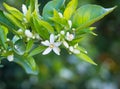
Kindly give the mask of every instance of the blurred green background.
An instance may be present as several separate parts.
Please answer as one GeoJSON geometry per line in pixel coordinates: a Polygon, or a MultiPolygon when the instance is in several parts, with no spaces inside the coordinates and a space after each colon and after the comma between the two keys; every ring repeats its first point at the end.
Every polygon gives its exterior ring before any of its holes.
{"type": "MultiPolygon", "coordinates": [[[[36,76],[34,75],[30,75],[26,74],[24,70],[18,65],[14,63],[11,62],[11,63],[6,60],[1,61],[3,65],[4,63],[4,67],[0,68],[0,89],[120,89],[120,0],[79,0],[79,6],[89,3],[100,5],[106,8],[112,7],[116,5],[118,6],[113,12],[98,22],[93,25],[97,27],[98,28],[94,31],[98,34],[98,36],[94,36],[90,35],[85,38],[81,44],[84,47],[88,50],[88,54],[98,65],[99,66],[95,66],[78,59],[75,56],[66,54],[66,51],[59,57],[53,54],[46,57],[39,55],[35,56],[36,60],[37,65],[38,63],[40,73],[36,76]]],[[[27,2],[29,0],[0,0],[0,9],[4,10],[3,6],[2,8],[2,2],[6,2],[15,7],[21,10],[21,6],[22,4],[27,2]]],[[[40,12],[42,13],[42,9],[45,4],[51,0],[39,0],[40,5],[41,4],[40,8],[40,12]]]]}

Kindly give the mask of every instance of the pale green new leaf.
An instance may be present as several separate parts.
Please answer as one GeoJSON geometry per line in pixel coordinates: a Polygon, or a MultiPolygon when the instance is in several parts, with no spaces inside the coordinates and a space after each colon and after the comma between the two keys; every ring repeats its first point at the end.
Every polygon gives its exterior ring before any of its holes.
{"type": "Polygon", "coordinates": [[[85,54],[81,52],[81,53],[76,56],[81,59],[94,65],[97,65],[92,59],[85,54]]]}
{"type": "Polygon", "coordinates": [[[3,24],[9,28],[16,29],[16,26],[13,24],[12,24],[10,20],[6,17],[5,16],[3,13],[4,12],[0,10],[0,23],[3,24]]]}
{"type": "Polygon", "coordinates": [[[31,51],[28,56],[30,57],[38,54],[45,50],[46,47],[42,46],[40,46],[36,48],[31,51]]]}
{"type": "Polygon", "coordinates": [[[47,29],[49,33],[54,33],[54,29],[53,28],[49,23],[43,20],[40,20],[39,18],[38,22],[40,25],[47,29]]]}
{"type": "Polygon", "coordinates": [[[115,7],[111,8],[107,8],[107,9],[102,7],[98,5],[93,5],[87,4],[89,5],[84,5],[78,9],[77,10],[73,16],[73,20],[72,18],[73,23],[73,27],[74,27],[79,29],[87,27],[91,25],[101,19],[105,16],[111,12],[115,9],[115,7]]]}
{"type": "Polygon", "coordinates": [[[29,58],[15,54],[14,57],[14,62],[22,66],[23,68],[24,70],[25,68],[26,73],[36,75],[38,74],[38,70],[37,66],[33,57],[27,57],[29,58]]]}
{"type": "Polygon", "coordinates": [[[64,14],[63,14],[66,19],[69,20],[73,14],[76,9],[78,4],[78,0],[71,0],[68,4],[64,12],[64,14]]]}
{"type": "Polygon", "coordinates": [[[6,12],[4,12],[4,14],[12,23],[20,28],[24,29],[24,25],[22,24],[20,20],[17,19],[12,15],[6,12]]]}
{"type": "Polygon", "coordinates": [[[8,5],[5,3],[3,3],[3,4],[5,8],[8,12],[19,20],[22,21],[24,16],[20,11],[13,7],[8,5]]]}
{"type": "Polygon", "coordinates": [[[48,39],[49,37],[49,33],[44,27],[43,29],[43,25],[42,27],[40,23],[39,23],[37,18],[33,17],[33,23],[36,31],[40,36],[42,39],[48,39]]]}

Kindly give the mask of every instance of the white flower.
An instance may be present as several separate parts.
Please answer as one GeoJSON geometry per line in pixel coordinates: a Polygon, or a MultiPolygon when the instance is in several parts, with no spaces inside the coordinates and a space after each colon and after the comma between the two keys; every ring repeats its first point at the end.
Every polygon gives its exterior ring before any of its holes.
{"type": "Polygon", "coordinates": [[[40,38],[39,34],[36,33],[35,36],[36,39],[41,40],[41,36],[40,38]]]}
{"type": "Polygon", "coordinates": [[[24,15],[25,17],[27,13],[27,9],[26,5],[22,4],[22,11],[24,15]]]}
{"type": "Polygon", "coordinates": [[[64,35],[65,33],[65,31],[61,31],[60,34],[64,35]]]}
{"type": "Polygon", "coordinates": [[[17,33],[18,32],[20,34],[24,33],[23,32],[23,30],[22,29],[18,29],[17,33]]]}
{"type": "Polygon", "coordinates": [[[32,32],[29,31],[31,30],[25,30],[25,34],[28,38],[32,38],[33,36],[32,32]]]}
{"type": "Polygon", "coordinates": [[[77,54],[81,53],[80,52],[80,51],[72,46],[70,46],[69,49],[72,53],[77,54]]]}
{"type": "Polygon", "coordinates": [[[67,42],[65,41],[63,41],[63,45],[67,48],[69,48],[69,46],[67,42]]]}
{"type": "Polygon", "coordinates": [[[77,29],[73,28],[71,29],[74,31],[77,29]]]}
{"type": "Polygon", "coordinates": [[[68,24],[71,29],[72,26],[72,21],[70,20],[68,20],[68,24]]]}
{"type": "Polygon", "coordinates": [[[8,37],[7,39],[8,43],[10,40],[8,37]]]}
{"type": "Polygon", "coordinates": [[[66,38],[68,41],[72,41],[74,39],[74,35],[69,33],[70,32],[67,32],[66,37],[66,38]]]}
{"type": "Polygon", "coordinates": [[[51,34],[50,37],[50,41],[46,40],[47,41],[40,42],[44,45],[49,47],[41,54],[45,55],[49,53],[53,50],[57,55],[60,55],[60,51],[59,47],[61,44],[61,42],[54,42],[55,38],[53,34],[51,34]]]}
{"type": "Polygon", "coordinates": [[[58,15],[59,13],[60,18],[63,18],[62,12],[61,14],[59,11],[58,15]]]}
{"type": "Polygon", "coordinates": [[[10,61],[10,62],[14,60],[14,55],[12,54],[7,56],[8,61],[10,61]]]}

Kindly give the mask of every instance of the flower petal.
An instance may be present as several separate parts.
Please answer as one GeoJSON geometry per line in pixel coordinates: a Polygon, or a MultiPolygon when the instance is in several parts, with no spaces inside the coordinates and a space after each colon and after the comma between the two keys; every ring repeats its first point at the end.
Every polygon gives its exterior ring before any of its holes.
{"type": "Polygon", "coordinates": [[[81,52],[77,49],[75,49],[74,48],[73,53],[78,54],[81,52]]]}
{"type": "Polygon", "coordinates": [[[25,29],[25,34],[28,38],[32,38],[33,36],[32,32],[29,32],[31,31],[27,29],[26,31],[25,29]]]}
{"type": "Polygon", "coordinates": [[[56,42],[53,44],[57,47],[61,45],[61,42],[56,42]]]}
{"type": "Polygon", "coordinates": [[[69,49],[72,53],[74,50],[73,46],[70,46],[69,49]]]}
{"type": "Polygon", "coordinates": [[[46,46],[49,46],[50,44],[48,40],[44,41],[43,41],[40,43],[46,46]]]}
{"type": "Polygon", "coordinates": [[[69,48],[69,46],[67,42],[65,41],[63,41],[63,45],[67,48],[69,48]]]}
{"type": "Polygon", "coordinates": [[[57,55],[60,55],[60,49],[58,47],[54,47],[53,50],[57,55]]]}
{"type": "Polygon", "coordinates": [[[54,34],[51,34],[50,37],[50,43],[54,43],[54,38],[55,40],[54,34]]]}
{"type": "Polygon", "coordinates": [[[41,54],[45,55],[51,52],[52,50],[52,49],[48,47],[46,50],[45,48],[45,51],[41,54]]]}

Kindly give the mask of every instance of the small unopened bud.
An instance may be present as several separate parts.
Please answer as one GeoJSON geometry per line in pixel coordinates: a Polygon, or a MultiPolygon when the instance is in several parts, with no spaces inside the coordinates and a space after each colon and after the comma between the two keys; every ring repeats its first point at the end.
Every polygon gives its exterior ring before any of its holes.
{"type": "Polygon", "coordinates": [[[63,35],[66,33],[63,31],[59,32],[63,35]]]}
{"type": "Polygon", "coordinates": [[[10,61],[10,62],[14,60],[14,55],[12,54],[7,56],[8,61],[10,61]]]}
{"type": "Polygon", "coordinates": [[[69,49],[72,53],[74,50],[73,46],[70,46],[69,49]]]}
{"type": "Polygon", "coordinates": [[[33,36],[32,32],[29,31],[31,30],[25,30],[25,34],[28,38],[32,38],[33,36]]]}
{"type": "Polygon", "coordinates": [[[70,20],[68,20],[68,24],[71,29],[72,26],[72,21],[70,20]]]}
{"type": "Polygon", "coordinates": [[[23,3],[22,7],[22,11],[25,16],[27,13],[27,8],[23,3]]]}
{"type": "Polygon", "coordinates": [[[69,46],[67,42],[65,41],[63,41],[63,45],[67,48],[69,48],[69,46]]]}
{"type": "Polygon", "coordinates": [[[63,17],[62,13],[58,12],[60,13],[58,13],[61,19],[63,17]]]}

